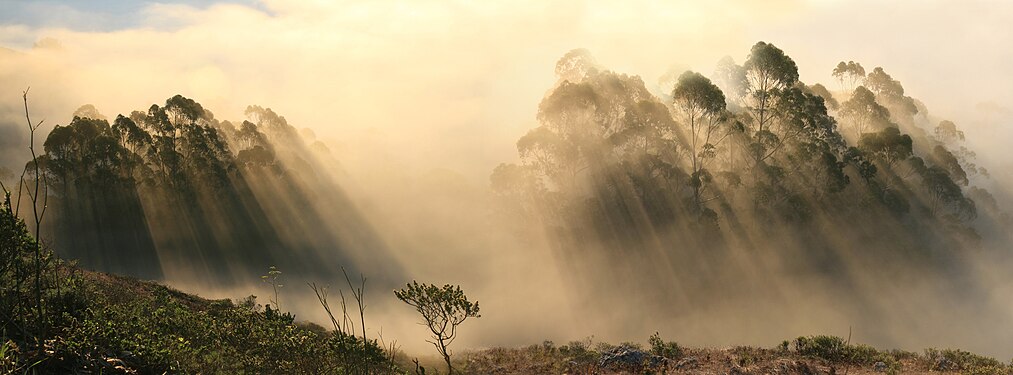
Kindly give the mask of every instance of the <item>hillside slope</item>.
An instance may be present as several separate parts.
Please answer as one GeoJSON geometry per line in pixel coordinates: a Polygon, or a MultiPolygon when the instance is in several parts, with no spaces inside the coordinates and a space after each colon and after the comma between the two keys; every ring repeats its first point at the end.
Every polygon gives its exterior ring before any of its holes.
{"type": "MultiPolygon", "coordinates": [[[[0,355],[0,373],[48,373],[159,374],[167,373],[242,374],[411,373],[404,357],[396,359],[371,340],[363,353],[362,340],[335,333],[311,323],[295,322],[293,315],[258,305],[254,296],[238,301],[205,299],[151,281],[66,267],[62,276],[72,284],[64,285],[61,295],[50,300],[51,313],[56,314],[40,349],[24,337],[6,337],[0,355]]],[[[883,351],[864,345],[851,344],[842,338],[823,336],[803,337],[784,342],[773,348],[685,348],[654,335],[646,348],[632,343],[613,345],[583,340],[557,346],[550,342],[523,348],[497,348],[466,351],[455,358],[455,367],[467,374],[810,374],[934,373],[1013,374],[1013,367],[996,360],[963,351],[926,349],[923,354],[895,350],[883,351]]],[[[431,366],[427,374],[443,368],[431,366]]]]}
{"type": "Polygon", "coordinates": [[[0,374],[17,373],[61,374],[76,373],[172,374],[181,373],[221,374],[360,373],[402,373],[375,341],[369,341],[364,347],[362,339],[330,331],[311,323],[295,322],[293,315],[258,305],[253,295],[240,301],[211,300],[178,291],[157,283],[67,267],[60,272],[67,283],[47,301],[48,324],[44,326],[42,335],[12,333],[9,326],[0,351],[0,374]]]}

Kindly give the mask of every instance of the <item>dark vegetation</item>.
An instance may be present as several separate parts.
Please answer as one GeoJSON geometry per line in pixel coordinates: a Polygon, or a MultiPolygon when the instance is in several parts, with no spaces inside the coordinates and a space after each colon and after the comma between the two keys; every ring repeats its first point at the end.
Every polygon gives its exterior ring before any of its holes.
{"type": "MultiPolygon", "coordinates": [[[[387,374],[404,373],[395,362],[396,344],[367,338],[363,319],[361,337],[337,327],[331,332],[312,323],[297,323],[294,316],[277,308],[280,272],[274,266],[264,277],[274,288],[274,307],[258,305],[254,296],[235,302],[228,300],[208,300],[171,289],[156,283],[80,269],[76,264],[67,264],[38,239],[48,205],[50,185],[44,171],[52,167],[53,159],[38,155],[31,145],[33,160],[26,167],[15,193],[2,183],[3,200],[0,204],[0,374],[136,373],[145,374],[188,373],[219,374],[304,373],[321,374],[387,374]],[[19,214],[22,208],[30,210],[34,235],[19,214]],[[29,207],[22,207],[22,193],[27,194],[29,207]]],[[[88,118],[75,117],[73,131],[109,130],[108,125],[88,118]]],[[[96,169],[114,170],[124,159],[96,163],[96,169]]],[[[362,319],[364,280],[358,289],[353,289],[362,319]]],[[[26,119],[33,136],[40,123],[33,123],[28,113],[27,90],[25,96],[26,119]]],[[[110,147],[115,150],[106,154],[124,156],[113,147],[94,139],[87,147],[110,147]]],[[[331,313],[325,299],[320,302],[331,313]]]]}
{"type": "Polygon", "coordinates": [[[193,100],[177,95],[158,105],[108,120],[91,105],[80,107],[69,124],[56,126],[45,140],[36,165],[29,163],[23,184],[43,184],[42,194],[54,211],[44,231],[50,234],[49,243],[63,257],[80,260],[83,267],[152,279],[172,277],[217,285],[248,282],[258,276],[250,272],[271,263],[285,269],[299,269],[303,275],[323,275],[349,262],[345,248],[352,245],[373,247],[375,259],[386,267],[397,267],[393,260],[385,258],[383,246],[348,201],[321,161],[332,161],[326,147],[307,132],[305,136],[270,109],[252,105],[246,109],[247,120],[237,123],[217,120],[212,113],[193,100]],[[166,268],[182,274],[165,276],[166,268]]]}
{"type": "Polygon", "coordinates": [[[225,374],[300,373],[367,374],[403,373],[394,363],[395,345],[385,350],[384,343],[336,330],[329,331],[312,324],[295,322],[293,315],[257,303],[253,295],[241,301],[208,300],[171,289],[156,283],[82,270],[74,265],[64,263],[32,236],[24,222],[16,215],[7,192],[0,211],[0,311],[0,374],[138,373],[143,374],[184,373],[225,374]]]}

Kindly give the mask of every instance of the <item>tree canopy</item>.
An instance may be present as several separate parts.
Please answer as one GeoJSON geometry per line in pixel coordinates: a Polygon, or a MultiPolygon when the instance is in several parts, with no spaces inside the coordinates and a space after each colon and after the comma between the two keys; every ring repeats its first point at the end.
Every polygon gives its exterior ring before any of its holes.
{"type": "MultiPolygon", "coordinates": [[[[851,87],[841,93],[799,82],[798,65],[779,47],[760,41],[752,47],[740,68],[731,57],[722,58],[710,79],[691,70],[681,74],[672,87],[651,93],[638,77],[614,72],[596,65],[555,83],[539,105],[538,125],[516,142],[521,164],[500,164],[489,178],[502,204],[519,207],[500,211],[545,225],[561,255],[579,264],[603,261],[609,267],[628,266],[641,280],[692,283],[691,275],[704,271],[731,284],[736,272],[752,272],[722,263],[745,248],[764,248],[755,242],[786,244],[789,249],[764,249],[790,258],[792,266],[826,269],[842,258],[876,259],[909,253],[910,248],[950,250],[974,239],[975,204],[967,192],[973,190],[971,152],[955,148],[963,135],[951,122],[940,122],[930,139],[914,119],[919,103],[906,95],[901,84],[878,67],[868,74],[859,62],[841,62],[833,75],[851,87]]],[[[558,66],[592,66],[589,52],[581,50],[567,54],[558,66]]]]}

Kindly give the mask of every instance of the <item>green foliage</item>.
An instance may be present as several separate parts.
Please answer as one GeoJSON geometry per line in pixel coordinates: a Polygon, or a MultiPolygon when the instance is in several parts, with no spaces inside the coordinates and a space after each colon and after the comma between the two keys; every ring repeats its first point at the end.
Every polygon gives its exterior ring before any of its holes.
{"type": "Polygon", "coordinates": [[[59,317],[58,312],[46,308],[52,300],[59,301],[64,291],[58,283],[65,280],[66,273],[60,273],[60,266],[50,250],[38,243],[30,233],[24,221],[16,216],[9,195],[5,195],[0,205],[0,325],[0,331],[5,332],[2,342],[11,337],[22,343],[32,341],[33,345],[39,343],[38,337],[45,335],[54,319],[59,317]],[[34,280],[40,280],[36,291],[34,280]]]}
{"type": "Polygon", "coordinates": [[[700,74],[695,72],[687,71],[680,76],[676,85],[672,93],[673,100],[684,108],[688,108],[689,111],[698,111],[702,115],[709,115],[716,114],[725,109],[725,97],[721,90],[707,78],[700,74]]]}
{"type": "Polygon", "coordinates": [[[453,373],[448,346],[457,338],[457,327],[469,317],[479,318],[479,303],[469,301],[460,287],[448,284],[441,287],[431,284],[421,284],[415,281],[403,288],[394,292],[397,298],[415,308],[423,319],[422,323],[428,327],[435,341],[431,343],[436,347],[447,364],[449,373],[453,373]]]}
{"type": "Polygon", "coordinates": [[[918,106],[913,98],[904,95],[905,91],[900,82],[894,79],[880,67],[876,67],[868,75],[865,80],[865,86],[883,98],[884,102],[890,105],[898,112],[902,113],[907,116],[912,116],[919,112],[918,106]]]}
{"type": "Polygon", "coordinates": [[[849,90],[854,87],[855,84],[865,78],[866,74],[864,67],[859,63],[852,61],[845,62],[841,61],[833,70],[832,74],[840,83],[845,90],[849,90]]]}
{"type": "Polygon", "coordinates": [[[795,349],[799,354],[823,359],[829,361],[834,362],[854,364],[870,364],[876,362],[880,355],[878,351],[870,346],[860,344],[856,345],[847,343],[843,338],[834,336],[816,335],[818,336],[799,337],[794,340],[795,349]]]}
{"type": "Polygon", "coordinates": [[[790,349],[791,341],[787,340],[783,340],[776,348],[777,351],[784,353],[789,351],[790,349]]]}
{"type": "Polygon", "coordinates": [[[936,371],[959,371],[964,374],[973,374],[977,375],[994,374],[1013,374],[1013,364],[1009,365],[1005,364],[998,360],[957,349],[938,349],[930,348],[925,350],[924,356],[931,362],[931,370],[936,371]]]}
{"type": "Polygon", "coordinates": [[[898,128],[894,127],[888,127],[879,132],[863,134],[859,144],[861,149],[868,154],[872,155],[888,164],[893,164],[910,158],[913,154],[913,143],[910,135],[902,134],[898,128]]]}
{"type": "Polygon", "coordinates": [[[877,93],[887,95],[892,95],[899,96],[904,95],[904,89],[899,81],[895,80],[880,67],[876,67],[867,77],[865,82],[868,87],[877,93]]]}
{"type": "Polygon", "coordinates": [[[766,43],[761,41],[757,43],[751,48],[750,53],[743,67],[749,72],[756,75],[754,79],[762,82],[754,86],[762,87],[760,90],[777,87],[787,87],[792,85],[799,79],[797,64],[780,49],[772,44],[766,43]]]}
{"type": "Polygon", "coordinates": [[[677,359],[683,356],[682,349],[676,342],[668,342],[662,339],[657,331],[649,338],[648,343],[651,347],[651,352],[652,354],[670,359],[677,359]]]}
{"type": "Polygon", "coordinates": [[[414,281],[410,284],[407,284],[405,288],[395,291],[395,297],[416,308],[427,322],[435,322],[441,326],[449,324],[455,327],[469,317],[480,317],[479,312],[480,308],[478,302],[470,302],[460,287],[448,284],[441,287],[431,284],[422,284],[414,281]]]}
{"type": "Polygon", "coordinates": [[[860,139],[868,130],[874,130],[884,128],[890,125],[890,114],[888,109],[877,102],[874,94],[863,86],[859,86],[854,91],[850,99],[842,103],[840,114],[849,119],[854,129],[856,138],[860,139]]]}
{"type": "MultiPolygon", "coordinates": [[[[376,343],[336,332],[327,333],[294,323],[293,315],[269,308],[261,309],[252,297],[238,304],[227,300],[207,301],[175,291],[159,285],[110,276],[95,276],[76,291],[76,299],[87,302],[77,309],[61,311],[62,320],[45,339],[49,353],[38,367],[53,372],[78,371],[113,371],[107,364],[114,362],[121,372],[131,370],[150,373],[258,374],[265,373],[360,373],[363,365],[375,373],[385,373],[390,367],[388,356],[376,343]]],[[[32,358],[21,358],[22,363],[32,358]]]]}
{"type": "Polygon", "coordinates": [[[597,356],[597,352],[591,349],[591,340],[589,337],[588,339],[571,341],[567,344],[560,347],[559,351],[565,355],[577,359],[581,359],[596,360],[597,356]]]}
{"type": "Polygon", "coordinates": [[[803,355],[816,357],[832,361],[841,361],[848,358],[847,345],[844,339],[834,336],[821,336],[799,337],[794,341],[796,351],[803,355]]]}
{"type": "MultiPolygon", "coordinates": [[[[928,360],[930,369],[948,371],[959,370],[955,367],[942,368],[937,365],[950,366],[956,363],[958,359],[969,365],[963,369],[975,366],[982,368],[999,363],[996,361],[992,362],[984,361],[984,357],[976,356],[970,353],[955,351],[949,351],[944,355],[932,349],[926,350],[926,357],[920,357],[915,353],[898,350],[880,351],[868,345],[860,344],[850,344],[840,337],[819,335],[819,336],[799,337],[792,342],[796,352],[802,355],[821,359],[831,362],[840,364],[862,366],[873,366],[876,370],[892,374],[902,373],[904,369],[903,361],[909,361],[913,366],[928,360]],[[948,360],[939,360],[944,357],[948,360]]],[[[782,345],[786,349],[789,342],[785,341],[782,345]]]]}
{"type": "Polygon", "coordinates": [[[827,108],[833,110],[837,110],[840,105],[838,102],[825,86],[817,83],[810,86],[808,88],[809,93],[817,95],[823,99],[826,104],[827,108]]]}
{"type": "Polygon", "coordinates": [[[974,218],[977,214],[976,207],[973,201],[965,197],[961,188],[951,177],[949,171],[937,166],[932,166],[921,171],[921,176],[924,182],[925,190],[929,193],[931,208],[933,211],[940,210],[945,210],[955,217],[960,218],[969,219],[974,218]]]}
{"type": "MultiPolygon", "coordinates": [[[[320,232],[327,225],[313,205],[341,201],[328,194],[317,194],[310,191],[331,188],[329,184],[316,184],[311,181],[319,176],[313,156],[294,128],[272,110],[250,105],[245,113],[250,118],[238,127],[220,120],[195,100],[177,95],[144,110],[118,116],[110,122],[91,108],[83,108],[69,124],[56,126],[44,143],[46,154],[37,159],[43,181],[50,185],[48,206],[52,207],[53,242],[61,254],[80,259],[83,267],[153,279],[162,279],[162,261],[212,269],[259,267],[267,263],[283,267],[296,264],[316,267],[300,271],[319,272],[337,265],[336,258],[305,254],[293,262],[291,254],[282,254],[299,236],[280,230],[277,223],[295,223],[303,233],[320,232]],[[155,248],[166,244],[176,250],[170,253],[158,253],[155,248]],[[268,198],[284,195],[284,203],[268,198]],[[285,204],[286,210],[273,209],[285,204]]],[[[207,274],[222,284],[239,281],[226,272],[207,274]]],[[[340,241],[335,236],[324,233],[315,246],[323,248],[340,241]]]]}
{"type": "MultiPolygon", "coordinates": [[[[35,304],[28,285],[35,267],[34,251],[36,244],[22,220],[15,217],[8,199],[0,207],[0,321],[5,323],[0,329],[0,374],[31,370],[43,373],[118,373],[134,371],[146,373],[256,374],[269,373],[401,373],[391,363],[391,359],[377,343],[337,332],[326,333],[295,323],[293,315],[268,307],[261,309],[252,296],[237,305],[228,300],[208,301],[155,284],[119,277],[80,271],[71,265],[66,265],[46,251],[40,259],[43,284],[41,305],[35,304]]],[[[269,275],[275,278],[281,273],[275,269],[269,275]]]]}
{"type": "MultiPolygon", "coordinates": [[[[733,228],[755,217],[764,222],[756,229],[770,234],[807,232],[803,247],[842,251],[840,242],[808,227],[824,219],[848,232],[898,240],[881,242],[866,253],[873,257],[908,246],[894,246],[908,240],[912,247],[931,247],[918,232],[943,230],[944,236],[963,237],[974,231],[966,227],[976,212],[963,191],[973,170],[960,159],[970,154],[940,148],[925,156],[931,145],[918,145],[908,133],[907,111],[892,113],[904,99],[902,87],[879,68],[866,79],[865,68],[853,61],[841,62],[834,75],[855,84],[864,79],[866,86],[858,86],[834,113],[833,95],[824,86],[800,84],[797,64],[774,44],[758,42],[741,68],[729,58],[722,59],[713,81],[695,72],[682,73],[670,93],[657,96],[645,88],[640,78],[596,68],[582,69],[578,79],[557,81],[539,106],[538,125],[516,143],[522,164],[497,166],[490,179],[507,212],[545,222],[568,253],[578,254],[594,243],[620,254],[662,247],[673,252],[665,255],[676,268],[716,261],[722,245],[742,234],[733,228]],[[913,220],[900,231],[889,230],[914,211],[943,220],[913,220]],[[943,168],[949,176],[936,174],[935,167],[943,168]],[[742,95],[733,92],[738,85],[745,88],[742,95]],[[862,221],[870,216],[884,221],[862,221]],[[686,246],[665,247],[670,242],[686,246]],[[839,126],[836,116],[846,120],[839,126]]],[[[828,258],[809,250],[797,264],[827,266],[828,258]]],[[[586,50],[563,57],[563,66],[585,66],[586,50]]],[[[956,137],[956,128],[942,123],[938,134],[956,137]]],[[[631,263],[636,257],[616,255],[617,264],[631,263]]]]}

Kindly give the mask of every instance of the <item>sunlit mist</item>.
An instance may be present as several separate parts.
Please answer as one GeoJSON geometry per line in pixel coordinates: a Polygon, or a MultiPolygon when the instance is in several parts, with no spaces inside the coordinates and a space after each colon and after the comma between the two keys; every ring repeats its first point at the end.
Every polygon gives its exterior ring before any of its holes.
{"type": "Polygon", "coordinates": [[[153,2],[82,5],[72,1],[0,2],[0,180],[12,187],[31,158],[21,95],[26,88],[32,117],[45,120],[35,139],[50,187],[52,215],[42,227],[48,245],[85,268],[155,280],[207,297],[237,299],[253,294],[265,302],[272,292],[260,277],[273,265],[284,273],[280,305],[303,320],[330,326],[308,282],[338,288],[365,276],[367,334],[395,338],[410,353],[432,351],[416,316],[390,292],[412,280],[459,285],[482,304],[482,318],[469,322],[456,345],[471,349],[584,339],[642,341],[656,331],[692,346],[775,345],[784,339],[809,334],[853,335],[857,341],[890,348],[960,347],[1007,360],[1013,353],[1013,280],[1011,147],[1013,33],[1013,4],[985,1],[631,1],[291,1],[153,2]]]}

